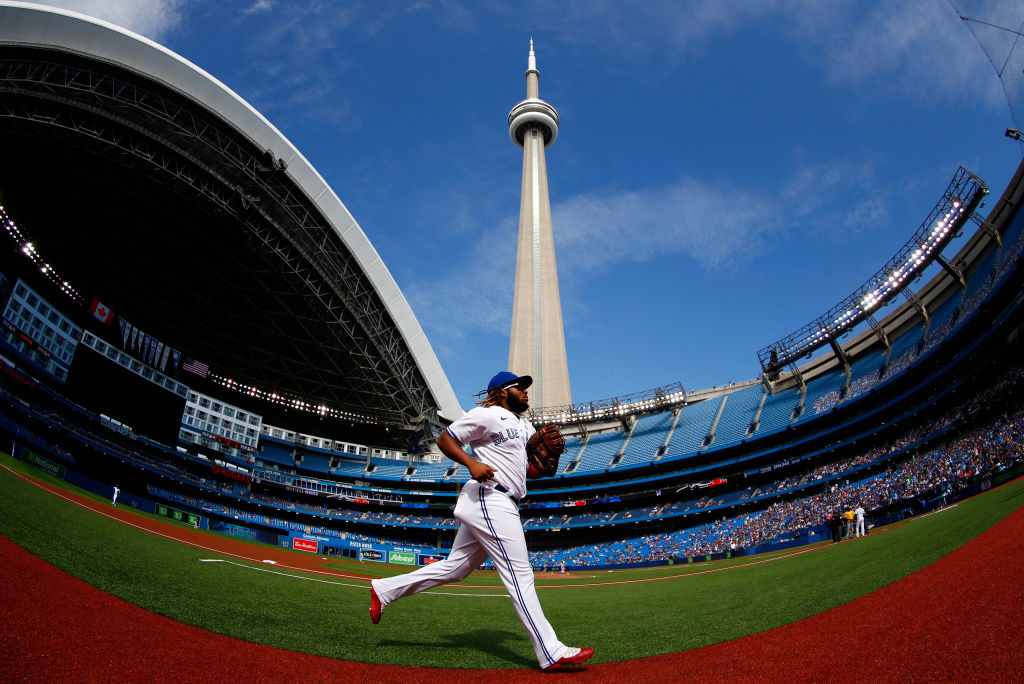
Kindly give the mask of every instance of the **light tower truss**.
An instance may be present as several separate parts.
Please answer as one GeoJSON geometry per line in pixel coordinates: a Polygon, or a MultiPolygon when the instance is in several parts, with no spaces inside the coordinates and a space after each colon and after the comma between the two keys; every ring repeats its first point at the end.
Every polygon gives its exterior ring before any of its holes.
{"type": "MultiPolygon", "coordinates": [[[[871,316],[878,309],[910,285],[929,264],[940,259],[942,250],[972,217],[988,191],[987,185],[967,169],[960,167],[930,214],[895,256],[873,276],[852,294],[811,322],[783,338],[759,350],[758,356],[764,375],[769,378],[777,376],[781,370],[826,345],[834,345],[837,339],[871,316]]],[[[951,268],[948,263],[943,263],[943,268],[951,268]]]]}
{"type": "Polygon", "coordinates": [[[529,419],[536,425],[551,423],[562,425],[583,425],[604,420],[622,420],[625,416],[656,413],[687,404],[688,398],[687,393],[681,382],[603,400],[554,407],[544,407],[529,410],[529,419]]]}

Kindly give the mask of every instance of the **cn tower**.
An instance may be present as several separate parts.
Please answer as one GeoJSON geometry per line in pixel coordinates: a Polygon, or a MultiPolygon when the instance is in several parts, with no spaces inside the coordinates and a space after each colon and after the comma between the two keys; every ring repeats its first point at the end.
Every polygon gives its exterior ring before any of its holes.
{"type": "Polygon", "coordinates": [[[539,73],[531,37],[526,77],[527,97],[512,108],[508,116],[509,134],[513,142],[523,149],[522,189],[512,323],[508,367],[513,373],[532,375],[531,403],[535,407],[552,408],[572,404],[557,273],[544,149],[557,139],[559,117],[554,107],[539,98],[539,73]]]}

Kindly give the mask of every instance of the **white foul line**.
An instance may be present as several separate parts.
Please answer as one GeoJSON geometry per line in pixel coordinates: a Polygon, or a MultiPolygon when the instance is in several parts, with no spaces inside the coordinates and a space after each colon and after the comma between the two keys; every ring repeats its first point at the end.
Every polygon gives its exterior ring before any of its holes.
{"type": "MultiPolygon", "coordinates": [[[[351,584],[311,577],[306,577],[248,565],[224,559],[198,559],[199,562],[212,563],[223,563],[254,571],[267,573],[299,580],[309,581],[365,590],[367,586],[358,584],[351,584]]],[[[497,594],[475,594],[429,591],[430,590],[420,593],[431,595],[455,596],[476,598],[481,597],[509,598],[507,593],[497,594]]]]}

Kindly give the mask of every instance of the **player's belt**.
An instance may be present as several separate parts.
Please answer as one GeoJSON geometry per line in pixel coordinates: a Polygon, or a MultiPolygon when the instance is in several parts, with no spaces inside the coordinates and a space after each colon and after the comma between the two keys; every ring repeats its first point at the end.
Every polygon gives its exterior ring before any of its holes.
{"type": "Polygon", "coordinates": [[[508,488],[501,484],[495,484],[494,489],[505,494],[519,505],[520,499],[516,497],[512,494],[508,488]]]}

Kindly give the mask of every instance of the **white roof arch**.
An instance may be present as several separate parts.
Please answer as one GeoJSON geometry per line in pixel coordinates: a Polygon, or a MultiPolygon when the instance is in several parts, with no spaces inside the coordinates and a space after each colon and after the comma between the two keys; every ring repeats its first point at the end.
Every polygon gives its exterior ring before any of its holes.
{"type": "Polygon", "coordinates": [[[452,420],[464,413],[432,348],[406,299],[370,241],[339,198],[312,165],[282,133],[252,106],[213,76],[174,52],[144,37],[110,23],[70,11],[20,2],[0,1],[0,44],[49,47],[81,54],[115,64],[142,74],[182,93],[212,111],[259,146],[287,164],[287,173],[315,204],[356,259],[390,313],[422,374],[443,418],[452,420]]]}

